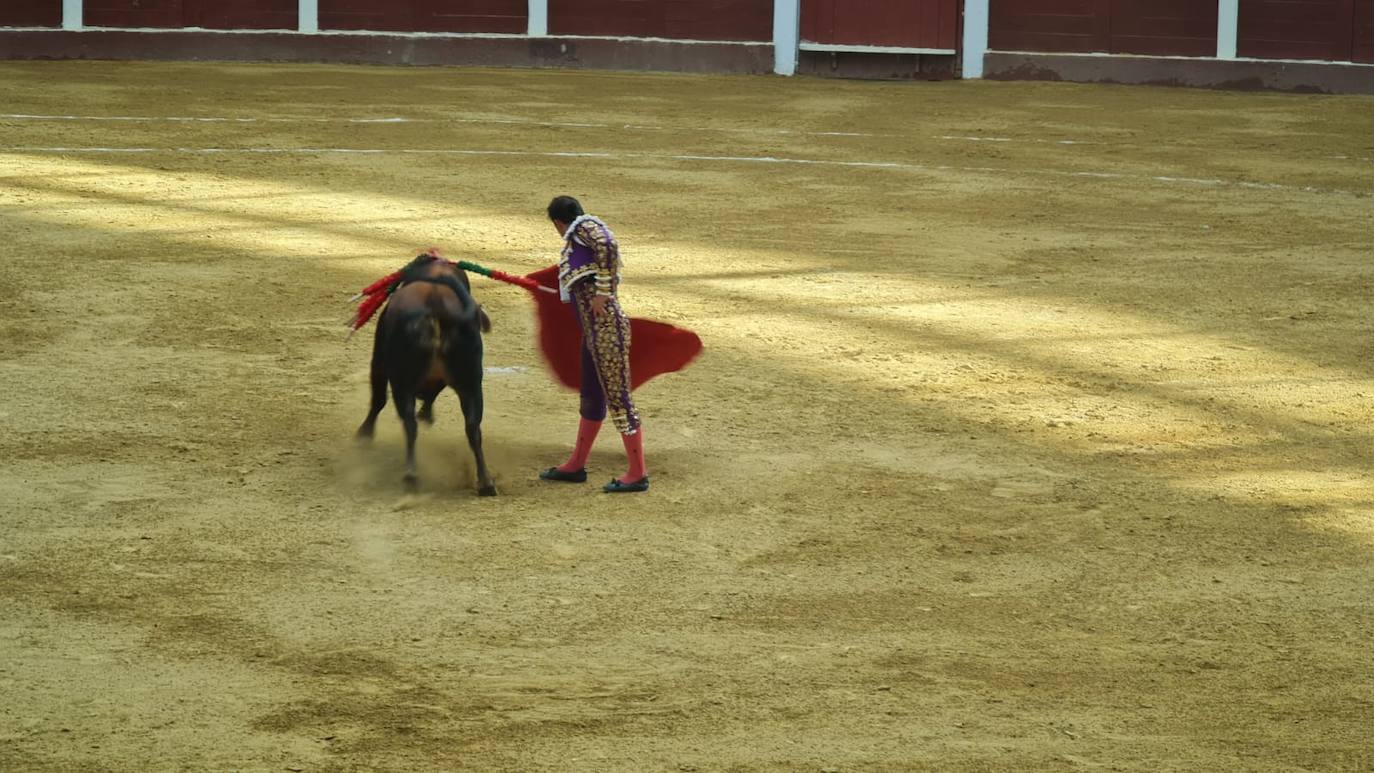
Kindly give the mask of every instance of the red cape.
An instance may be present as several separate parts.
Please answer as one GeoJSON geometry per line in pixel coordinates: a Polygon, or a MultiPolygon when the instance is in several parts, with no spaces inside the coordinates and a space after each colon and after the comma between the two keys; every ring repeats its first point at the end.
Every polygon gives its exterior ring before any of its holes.
{"type": "MultiPolygon", "coordinates": [[[[702,349],[702,342],[695,333],[666,323],[632,317],[630,356],[631,388],[635,389],[656,376],[681,370],[699,355],[702,349]]],[[[558,295],[539,291],[530,291],[536,302],[539,344],[543,355],[557,380],[570,389],[579,390],[581,382],[581,334],[572,304],[562,302],[558,295]]],[[[557,287],[557,265],[526,275],[546,287],[557,287]]]]}

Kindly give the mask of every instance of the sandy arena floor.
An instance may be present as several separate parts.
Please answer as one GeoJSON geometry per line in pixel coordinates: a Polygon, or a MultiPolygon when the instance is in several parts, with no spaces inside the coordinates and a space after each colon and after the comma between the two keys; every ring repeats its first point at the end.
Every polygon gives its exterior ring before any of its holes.
{"type": "MultiPolygon", "coordinates": [[[[569,770],[614,771],[1371,770],[1374,719],[1374,340],[1371,336],[1374,99],[1035,84],[854,82],[529,71],[77,62],[0,65],[0,770],[569,770]],[[558,242],[541,209],[565,191],[607,218],[623,242],[628,310],[698,330],[708,348],[697,364],[640,391],[654,488],[648,496],[607,498],[594,487],[540,485],[535,471],[563,459],[575,429],[576,396],[553,387],[533,349],[531,305],[518,289],[478,280],[496,327],[488,338],[486,445],[503,495],[479,500],[453,394],[420,439],[421,492],[403,493],[401,426],[388,408],[371,449],[350,438],[365,411],[369,335],[343,342],[348,295],[431,245],[511,271],[551,262],[558,242]]],[[[598,483],[624,470],[618,439],[607,430],[592,461],[598,483]]]]}

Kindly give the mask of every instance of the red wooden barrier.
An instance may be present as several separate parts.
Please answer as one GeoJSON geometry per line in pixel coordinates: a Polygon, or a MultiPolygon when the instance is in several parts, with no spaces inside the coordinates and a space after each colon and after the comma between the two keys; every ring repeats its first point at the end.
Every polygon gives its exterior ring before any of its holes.
{"type": "Polygon", "coordinates": [[[1238,36],[1238,53],[1244,57],[1279,59],[1312,59],[1332,61],[1350,61],[1353,51],[1355,0],[1241,0],[1238,36]]]}
{"type": "Polygon", "coordinates": [[[321,29],[438,32],[524,33],[527,29],[528,0],[319,0],[319,21],[321,29]]]}
{"type": "MultiPolygon", "coordinates": [[[[319,21],[322,29],[441,32],[491,32],[522,33],[526,31],[527,0],[319,0],[319,21]]],[[[163,28],[202,27],[214,29],[295,29],[298,25],[298,0],[85,0],[85,25],[102,27],[142,27],[163,28]]],[[[60,17],[60,0],[55,0],[60,17]]],[[[16,0],[27,4],[36,0],[16,0]]]]}
{"type": "Polygon", "coordinates": [[[1105,0],[990,0],[989,48],[996,50],[1068,53],[1109,51],[1110,45],[1110,18],[1105,0]]]}
{"type": "Polygon", "coordinates": [[[83,22],[85,26],[102,27],[124,27],[177,28],[185,26],[183,0],[85,0],[83,22]]]}
{"type": "Polygon", "coordinates": [[[186,25],[215,29],[296,29],[298,25],[298,0],[185,0],[185,19],[186,25]]]}
{"type": "Polygon", "coordinates": [[[549,33],[555,35],[655,37],[685,40],[739,41],[771,41],[773,0],[549,0],[549,33]]]}
{"type": "Polygon", "coordinates": [[[5,0],[0,5],[0,26],[31,27],[59,27],[62,20],[62,0],[5,0]]]}
{"type": "Polygon", "coordinates": [[[214,29],[297,29],[298,0],[85,0],[84,21],[85,26],[135,28],[141,27],[162,28],[202,27],[214,29]]]}
{"type": "Polygon", "coordinates": [[[802,0],[801,34],[804,41],[823,44],[946,49],[956,49],[959,18],[959,0],[912,0],[896,3],[879,0],[802,0]]]}
{"type": "Polygon", "coordinates": [[[1353,61],[1367,63],[1374,63],[1374,0],[1356,0],[1353,42],[1353,61]]]}
{"type": "Polygon", "coordinates": [[[1218,19],[1218,3],[1196,0],[1113,0],[1110,7],[1111,30],[1109,50],[1114,53],[1177,56],[1215,56],[1217,51],[1218,19]]]}
{"type": "Polygon", "coordinates": [[[994,50],[1066,53],[1097,52],[1150,55],[1213,56],[1216,51],[1218,0],[991,0],[989,46],[994,50]]]}

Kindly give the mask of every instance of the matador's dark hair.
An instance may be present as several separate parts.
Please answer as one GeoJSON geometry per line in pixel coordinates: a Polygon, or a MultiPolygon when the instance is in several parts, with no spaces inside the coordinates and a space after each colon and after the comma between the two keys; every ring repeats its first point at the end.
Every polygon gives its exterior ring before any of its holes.
{"type": "Polygon", "coordinates": [[[550,220],[570,223],[585,213],[583,207],[575,197],[563,195],[554,198],[548,206],[547,213],[550,220]]]}

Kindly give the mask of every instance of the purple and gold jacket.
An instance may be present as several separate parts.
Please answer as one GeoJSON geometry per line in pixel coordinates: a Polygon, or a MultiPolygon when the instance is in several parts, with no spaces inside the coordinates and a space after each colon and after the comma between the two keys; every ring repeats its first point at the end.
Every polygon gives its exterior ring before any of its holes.
{"type": "Polygon", "coordinates": [[[617,242],[614,235],[602,220],[590,215],[581,215],[570,224],[565,234],[565,244],[562,250],[558,271],[560,295],[565,302],[571,300],[571,290],[576,284],[590,278],[594,280],[597,295],[614,296],[620,280],[621,259],[617,242]]]}

